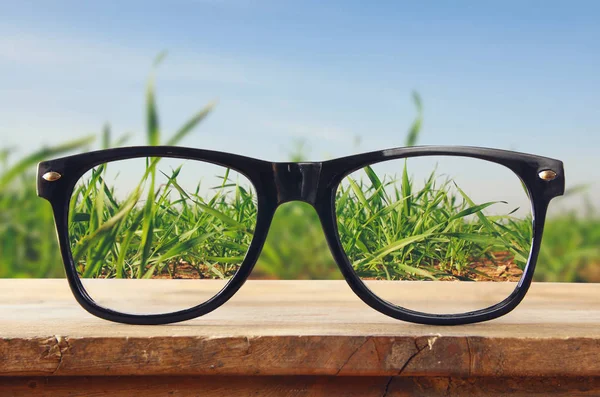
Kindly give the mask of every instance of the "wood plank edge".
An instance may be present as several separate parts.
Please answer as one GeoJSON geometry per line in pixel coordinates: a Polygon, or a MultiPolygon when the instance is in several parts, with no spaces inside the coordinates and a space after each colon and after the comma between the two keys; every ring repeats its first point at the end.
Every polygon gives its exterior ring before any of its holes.
{"type": "Polygon", "coordinates": [[[199,337],[83,337],[53,336],[45,338],[0,338],[0,376],[23,376],[46,375],[67,376],[214,375],[263,375],[418,376],[473,377],[600,376],[600,340],[592,338],[499,338],[442,336],[431,335],[418,337],[408,336],[300,336],[224,337],[213,338],[199,337]]]}
{"type": "Polygon", "coordinates": [[[324,376],[213,376],[203,377],[175,376],[145,377],[141,376],[129,377],[81,377],[38,377],[0,378],[0,395],[21,396],[59,396],[63,395],[128,397],[134,395],[143,395],[147,397],[170,395],[174,397],[197,396],[200,390],[203,397],[237,396],[318,397],[325,397],[342,395],[348,397],[405,397],[412,396],[443,397],[548,396],[598,396],[600,391],[600,377],[579,377],[575,378],[555,377],[533,377],[529,378],[509,377],[493,378],[398,377],[346,377],[324,376]]]}

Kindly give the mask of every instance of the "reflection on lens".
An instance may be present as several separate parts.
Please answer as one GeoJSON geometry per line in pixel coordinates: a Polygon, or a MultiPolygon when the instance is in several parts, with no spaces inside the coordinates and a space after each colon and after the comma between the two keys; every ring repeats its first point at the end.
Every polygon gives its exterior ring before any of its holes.
{"type": "Polygon", "coordinates": [[[69,215],[69,239],[76,270],[88,294],[101,306],[123,313],[142,314],[170,313],[199,305],[216,295],[236,272],[243,261],[253,236],[257,214],[256,195],[251,184],[246,177],[227,168],[197,161],[166,158],[137,158],[107,163],[88,171],[78,182],[71,197],[69,215]]]}
{"type": "Polygon", "coordinates": [[[381,298],[393,304],[412,310],[435,314],[454,314],[486,308],[500,302],[509,296],[522,276],[529,257],[532,241],[532,217],[529,196],[519,178],[509,169],[497,164],[472,158],[444,156],[427,156],[381,162],[352,173],[340,185],[336,193],[336,212],[339,235],[345,252],[354,270],[368,288],[381,298]]]}

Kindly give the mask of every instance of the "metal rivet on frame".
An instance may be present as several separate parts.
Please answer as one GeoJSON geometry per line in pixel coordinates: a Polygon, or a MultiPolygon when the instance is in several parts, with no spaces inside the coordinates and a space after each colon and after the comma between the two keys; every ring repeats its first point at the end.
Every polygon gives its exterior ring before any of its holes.
{"type": "Polygon", "coordinates": [[[42,177],[44,180],[52,182],[57,180],[61,178],[62,176],[60,173],[52,171],[45,173],[42,177]]]}
{"type": "Polygon", "coordinates": [[[549,181],[553,180],[557,177],[557,173],[551,170],[544,170],[538,173],[539,178],[545,181],[549,181]]]}

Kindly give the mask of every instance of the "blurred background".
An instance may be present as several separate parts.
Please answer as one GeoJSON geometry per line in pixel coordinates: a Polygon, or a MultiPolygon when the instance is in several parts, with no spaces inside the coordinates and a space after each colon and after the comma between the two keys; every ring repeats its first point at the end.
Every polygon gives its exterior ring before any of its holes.
{"type": "MultiPolygon", "coordinates": [[[[537,281],[600,281],[600,186],[595,168],[600,147],[600,75],[596,72],[600,61],[600,3],[593,1],[420,2],[303,1],[199,0],[100,2],[58,1],[52,2],[0,2],[0,266],[0,277],[63,277],[64,273],[56,244],[50,205],[35,194],[35,164],[43,159],[100,148],[149,143],[146,128],[146,89],[154,77],[162,142],[198,112],[210,113],[179,145],[231,152],[274,161],[322,160],[360,152],[406,145],[409,130],[420,144],[485,146],[534,153],[564,160],[566,167],[568,195],[553,201],[536,274],[537,281]]],[[[255,274],[263,278],[341,278],[324,240],[315,212],[303,204],[286,204],[279,209],[255,274]]]]}

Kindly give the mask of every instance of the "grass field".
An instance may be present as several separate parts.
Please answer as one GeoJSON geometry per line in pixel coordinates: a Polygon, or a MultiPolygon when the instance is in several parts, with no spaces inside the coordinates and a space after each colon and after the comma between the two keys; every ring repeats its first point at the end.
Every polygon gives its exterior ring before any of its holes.
{"type": "MultiPolygon", "coordinates": [[[[183,188],[177,176],[186,166],[164,169],[156,159],[142,159],[146,164],[137,186],[123,196],[116,196],[111,185],[104,180],[105,167],[98,167],[79,184],[72,201],[70,230],[74,256],[83,277],[196,277],[227,278],[236,271],[252,238],[256,211],[256,198],[250,186],[224,168],[219,175],[221,183],[206,190],[199,187],[183,188]]],[[[406,165],[398,179],[380,175],[368,168],[363,171],[367,177],[348,179],[338,191],[336,211],[343,245],[355,269],[364,278],[394,279],[488,279],[491,274],[484,268],[504,266],[522,269],[529,250],[531,231],[529,218],[487,212],[496,202],[475,202],[451,179],[441,179],[434,173],[418,188],[411,176],[411,169],[406,165]]],[[[64,273],[57,247],[51,209],[48,203],[36,196],[34,166],[40,160],[91,148],[94,136],[42,150],[16,161],[10,158],[12,150],[5,148],[0,154],[0,277],[62,277],[64,273]]],[[[307,204],[289,203],[279,209],[255,272],[259,278],[341,278],[329,253],[316,213],[307,204]]],[[[587,212],[561,212],[548,219],[535,279],[550,281],[600,281],[600,216],[591,205],[587,212]]],[[[211,110],[212,105],[202,109],[168,139],[161,139],[152,81],[147,91],[147,144],[177,144],[194,130],[211,110]]],[[[406,145],[415,145],[420,131],[421,111],[417,101],[419,114],[407,137],[406,145]]],[[[126,137],[113,141],[107,127],[101,135],[101,147],[114,147],[126,144],[126,137]]]]}
{"type": "MultiPolygon", "coordinates": [[[[175,160],[176,166],[164,163],[174,159],[140,158],[101,165],[87,173],[76,187],[70,205],[69,233],[74,260],[82,278],[227,278],[235,274],[252,240],[257,214],[257,198],[249,181],[229,169],[190,162],[175,160]],[[132,189],[129,179],[119,184],[122,171],[137,169],[138,182],[132,189]],[[210,176],[217,170],[222,171],[211,186],[204,188],[198,174],[210,176]],[[187,189],[181,181],[183,172],[190,167],[194,168],[191,189],[187,189]],[[117,168],[116,172],[109,173],[109,168],[117,168]]],[[[508,213],[494,216],[486,215],[486,211],[500,202],[475,203],[450,177],[440,179],[433,170],[419,190],[409,175],[408,161],[401,161],[404,165],[401,178],[380,178],[371,166],[363,170],[368,177],[359,179],[352,174],[337,188],[336,209],[340,235],[345,250],[356,272],[362,277],[372,279],[403,280],[496,279],[481,269],[487,267],[510,266],[522,270],[526,264],[532,236],[530,215],[520,218],[508,213]]]]}

